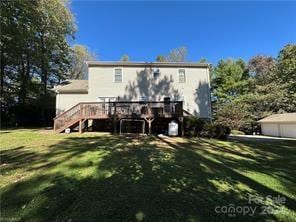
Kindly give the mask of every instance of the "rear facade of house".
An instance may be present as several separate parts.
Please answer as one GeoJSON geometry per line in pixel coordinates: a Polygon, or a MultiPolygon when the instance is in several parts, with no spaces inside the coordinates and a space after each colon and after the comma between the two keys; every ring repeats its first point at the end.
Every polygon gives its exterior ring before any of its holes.
{"type": "Polygon", "coordinates": [[[131,62],[87,62],[88,68],[88,80],[70,80],[63,84],[55,87],[56,97],[56,105],[55,132],[63,132],[65,129],[78,127],[80,131],[85,130],[95,130],[119,132],[165,133],[167,133],[169,123],[173,122],[177,124],[178,134],[182,134],[183,115],[191,115],[207,119],[211,118],[210,91],[209,68],[209,64],[185,63],[153,63],[131,62]]]}

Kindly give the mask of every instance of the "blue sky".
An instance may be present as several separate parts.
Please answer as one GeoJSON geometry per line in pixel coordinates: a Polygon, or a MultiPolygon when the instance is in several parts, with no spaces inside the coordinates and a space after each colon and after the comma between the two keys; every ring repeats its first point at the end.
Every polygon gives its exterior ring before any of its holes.
{"type": "Polygon", "coordinates": [[[296,2],[222,2],[196,2],[166,1],[158,2],[154,1],[148,2],[143,1],[137,2],[110,1],[112,2],[72,0],[71,9],[75,16],[78,29],[74,43],[87,45],[91,51],[95,52],[100,60],[119,60],[123,54],[128,54],[133,61],[154,61],[157,54],[167,54],[170,49],[185,45],[188,50],[188,60],[197,61],[203,57],[213,64],[222,58],[239,58],[248,59],[256,54],[277,55],[279,51],[286,43],[296,43],[296,2]]]}

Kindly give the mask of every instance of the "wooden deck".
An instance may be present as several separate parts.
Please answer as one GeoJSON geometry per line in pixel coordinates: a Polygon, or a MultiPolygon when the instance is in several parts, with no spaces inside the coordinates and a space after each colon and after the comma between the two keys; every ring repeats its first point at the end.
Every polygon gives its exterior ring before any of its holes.
{"type": "MultiPolygon", "coordinates": [[[[67,128],[71,127],[75,125],[79,125],[79,131],[82,132],[82,126],[83,122],[93,119],[112,119],[115,124],[122,119],[144,119],[148,123],[149,133],[151,133],[151,123],[157,118],[178,118],[181,122],[183,119],[183,103],[180,101],[150,101],[146,102],[140,101],[118,101],[114,102],[85,102],[79,103],[68,110],[59,115],[54,118],[54,132],[63,132],[67,128]]],[[[114,131],[116,134],[116,127],[114,127],[114,131]]]]}

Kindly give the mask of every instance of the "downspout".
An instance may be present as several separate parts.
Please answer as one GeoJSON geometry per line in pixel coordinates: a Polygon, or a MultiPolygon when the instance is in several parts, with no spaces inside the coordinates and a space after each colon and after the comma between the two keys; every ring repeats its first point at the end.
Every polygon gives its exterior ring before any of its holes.
{"type": "Polygon", "coordinates": [[[209,114],[208,112],[211,122],[212,120],[212,111],[211,96],[211,88],[210,77],[209,70],[210,72],[210,68],[208,65],[207,69],[207,73],[208,87],[208,94],[209,110],[209,114]]]}
{"type": "Polygon", "coordinates": [[[56,115],[59,115],[59,108],[60,106],[59,107],[60,97],[59,99],[60,95],[58,91],[56,91],[56,115]]]}

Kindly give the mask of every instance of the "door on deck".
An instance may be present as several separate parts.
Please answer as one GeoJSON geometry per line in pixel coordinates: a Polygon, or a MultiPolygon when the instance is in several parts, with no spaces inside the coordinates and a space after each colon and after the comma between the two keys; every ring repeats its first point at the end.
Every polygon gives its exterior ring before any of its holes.
{"type": "Polygon", "coordinates": [[[103,102],[103,112],[106,114],[110,114],[111,110],[111,108],[109,102],[114,102],[116,101],[116,97],[98,97],[98,102],[103,102]]]}

